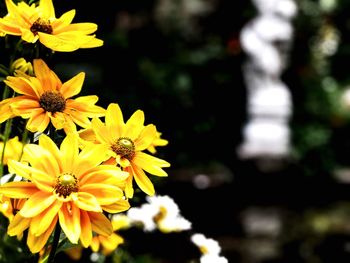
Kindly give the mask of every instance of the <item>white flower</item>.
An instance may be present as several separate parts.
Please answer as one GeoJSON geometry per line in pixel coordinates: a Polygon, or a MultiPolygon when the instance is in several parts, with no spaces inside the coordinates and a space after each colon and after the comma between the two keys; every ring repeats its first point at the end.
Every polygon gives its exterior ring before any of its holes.
{"type": "Polygon", "coordinates": [[[167,196],[147,196],[146,199],[148,203],[143,204],[138,208],[133,207],[128,210],[127,215],[130,219],[132,224],[142,224],[144,231],[148,232],[153,231],[157,228],[164,233],[177,232],[191,229],[191,222],[184,218],[180,214],[180,210],[178,206],[171,197],[167,196]]]}
{"type": "Polygon", "coordinates": [[[218,242],[215,240],[211,238],[208,238],[202,234],[198,233],[191,235],[191,240],[200,250],[203,255],[219,255],[219,254],[221,251],[221,247],[220,247],[218,242]]]}
{"type": "Polygon", "coordinates": [[[130,208],[127,212],[127,215],[130,219],[132,225],[136,225],[141,224],[143,228],[144,231],[149,232],[154,231],[157,227],[156,223],[155,223],[153,218],[157,213],[157,211],[155,207],[150,205],[151,204],[143,204],[142,206],[138,208],[134,207],[130,208]]]}

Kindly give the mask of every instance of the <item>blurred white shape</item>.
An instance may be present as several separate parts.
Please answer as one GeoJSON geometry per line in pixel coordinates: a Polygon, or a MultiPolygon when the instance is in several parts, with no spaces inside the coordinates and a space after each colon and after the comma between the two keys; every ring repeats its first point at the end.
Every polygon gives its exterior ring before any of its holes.
{"type": "Polygon", "coordinates": [[[207,238],[204,234],[198,233],[196,233],[191,236],[191,241],[199,248],[202,253],[202,254],[213,255],[217,255],[221,252],[221,248],[218,242],[218,241],[215,240],[211,238],[207,238]]]}
{"type": "Polygon", "coordinates": [[[292,26],[288,21],[281,17],[269,14],[267,15],[259,16],[255,19],[254,20],[252,26],[256,33],[257,34],[265,41],[271,42],[274,41],[287,41],[291,38],[293,30],[292,32],[292,26]]]}
{"type": "Polygon", "coordinates": [[[291,18],[295,16],[297,12],[297,7],[294,1],[292,0],[253,0],[254,5],[255,5],[259,12],[263,14],[268,13],[272,13],[283,16],[283,17],[287,18],[291,18]]]}
{"type": "Polygon", "coordinates": [[[282,226],[282,222],[281,215],[276,211],[271,209],[251,208],[245,211],[244,210],[242,221],[245,232],[250,236],[257,236],[276,237],[281,234],[282,226]]]}
{"type": "Polygon", "coordinates": [[[277,4],[275,8],[275,12],[280,15],[286,18],[290,19],[297,15],[297,6],[293,0],[279,0],[281,1],[277,1],[277,4]]]}
{"type": "Polygon", "coordinates": [[[211,181],[209,176],[207,175],[201,174],[197,174],[193,179],[193,183],[196,188],[201,189],[205,189],[209,187],[210,185],[210,181],[211,181]]]}
{"type": "Polygon", "coordinates": [[[246,124],[243,128],[243,141],[238,149],[238,153],[241,158],[270,157],[285,157],[289,155],[290,149],[290,133],[288,124],[292,111],[292,101],[290,92],[287,86],[281,80],[281,75],[287,66],[289,51],[293,34],[293,30],[290,19],[297,14],[297,6],[293,0],[252,0],[258,11],[258,15],[241,30],[240,38],[243,50],[247,53],[248,57],[247,62],[243,65],[243,69],[247,91],[247,106],[248,120],[246,124]]]}
{"type": "Polygon", "coordinates": [[[178,232],[191,229],[191,222],[181,216],[179,207],[171,197],[164,195],[166,196],[147,196],[146,199],[147,203],[142,204],[139,208],[133,207],[128,210],[127,215],[130,218],[131,224],[138,225],[142,225],[144,232],[150,232],[158,229],[164,233],[178,232]]]}
{"type": "Polygon", "coordinates": [[[281,71],[281,59],[278,51],[260,37],[252,28],[248,27],[242,31],[240,37],[243,50],[251,56],[249,58],[256,68],[266,71],[271,75],[279,75],[281,71]]]}
{"type": "Polygon", "coordinates": [[[203,263],[228,263],[227,259],[225,257],[221,256],[220,257],[221,249],[219,242],[211,238],[207,238],[204,234],[198,233],[194,233],[191,237],[191,241],[198,247],[201,253],[200,262],[203,263]]]}
{"type": "Polygon", "coordinates": [[[341,102],[346,108],[350,109],[350,88],[346,88],[343,93],[341,98],[341,102]]]}
{"type": "Polygon", "coordinates": [[[292,109],[291,100],[291,96],[289,91],[282,82],[274,82],[267,86],[263,88],[256,89],[254,93],[250,97],[248,102],[249,104],[249,112],[251,115],[270,116],[274,117],[274,119],[278,118],[282,121],[291,114],[292,109]]]}
{"type": "Polygon", "coordinates": [[[148,204],[144,204],[140,207],[132,207],[127,211],[127,215],[130,219],[132,225],[141,225],[141,226],[145,232],[150,232],[154,231],[157,227],[157,226],[153,218],[157,213],[157,208],[148,204]]]}
{"type": "Polygon", "coordinates": [[[266,156],[270,157],[283,156],[289,154],[290,144],[289,140],[290,134],[289,128],[287,124],[272,122],[274,121],[253,120],[244,127],[245,143],[240,147],[238,152],[240,156],[249,157],[254,157],[258,155],[262,157],[266,156]]]}

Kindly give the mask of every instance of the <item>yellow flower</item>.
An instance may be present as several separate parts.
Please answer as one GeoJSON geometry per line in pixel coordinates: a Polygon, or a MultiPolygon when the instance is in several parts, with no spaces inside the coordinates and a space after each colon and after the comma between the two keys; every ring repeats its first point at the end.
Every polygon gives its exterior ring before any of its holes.
{"type": "Polygon", "coordinates": [[[21,208],[22,208],[25,201],[24,199],[15,199],[9,198],[5,196],[1,196],[0,201],[0,210],[3,215],[8,218],[9,221],[11,222],[14,217],[21,208]]]}
{"type": "Polygon", "coordinates": [[[27,144],[24,149],[24,163],[12,160],[8,164],[10,173],[22,176],[26,181],[4,183],[0,188],[0,193],[10,198],[27,199],[22,207],[9,224],[7,233],[11,236],[18,235],[29,227],[27,244],[32,253],[37,253],[43,248],[58,222],[71,243],[76,244],[80,241],[82,246],[87,247],[92,243],[93,233],[109,236],[113,231],[111,222],[104,214],[104,212],[115,213],[126,210],[130,207],[121,188],[128,174],[122,171],[118,167],[110,165],[100,165],[103,147],[85,148],[79,152],[77,137],[72,134],[66,135],[59,149],[47,135],[43,134],[39,137],[39,144],[27,144]]]}
{"type": "MultiPolygon", "coordinates": [[[[3,215],[7,218],[8,218],[9,222],[11,222],[17,213],[23,206],[25,202],[25,199],[17,199],[9,198],[5,196],[1,195],[0,200],[0,210],[3,215]]],[[[18,233],[17,236],[18,239],[21,240],[23,236],[23,233],[18,233]]]]}
{"type": "Polygon", "coordinates": [[[156,147],[161,146],[166,146],[168,144],[168,140],[166,140],[162,138],[161,137],[162,133],[161,133],[157,131],[156,136],[151,144],[147,149],[150,153],[155,154],[157,152],[156,147]]]}
{"type": "Polygon", "coordinates": [[[28,120],[26,127],[30,132],[43,132],[51,122],[56,129],[60,129],[64,128],[66,132],[76,130],[76,123],[82,127],[86,127],[90,125],[89,117],[103,116],[105,111],[103,108],[95,105],[98,100],[98,96],[83,96],[73,99],[71,98],[78,94],[81,90],[85,76],[84,71],[62,84],[57,76],[47,65],[42,59],[34,59],[33,64],[36,77],[27,76],[9,76],[3,81],[19,95],[15,97],[3,100],[0,104],[0,123],[10,118],[18,116],[28,120]]]}
{"type": "Polygon", "coordinates": [[[118,230],[124,229],[128,229],[131,225],[131,223],[128,217],[124,214],[115,214],[111,219],[112,226],[114,231],[110,236],[106,237],[101,235],[97,235],[93,237],[93,240],[90,247],[93,252],[97,252],[101,251],[105,256],[111,255],[110,254],[117,249],[119,245],[124,243],[124,241],[123,237],[118,234],[117,233],[118,230]]]}
{"type": "Polygon", "coordinates": [[[104,124],[99,118],[95,118],[91,121],[93,134],[89,131],[80,134],[81,138],[93,140],[94,145],[103,145],[106,153],[106,164],[115,164],[119,165],[126,171],[130,173],[125,190],[127,198],[133,197],[133,189],[132,185],[133,179],[142,191],[149,195],[155,195],[154,186],[144,171],[156,176],[167,176],[167,173],[161,168],[170,166],[170,164],[166,161],[142,152],[151,145],[157,135],[157,131],[155,125],[151,124],[144,126],[144,112],[138,109],[129,119],[125,124],[122,113],[119,105],[115,103],[110,103],[107,109],[104,124]]]}
{"type": "MultiPolygon", "coordinates": [[[[22,142],[19,141],[18,136],[16,136],[8,140],[5,146],[5,150],[3,162],[4,165],[7,165],[9,159],[19,160],[20,159],[22,154],[23,146],[22,142]]],[[[4,142],[0,142],[0,157],[4,149],[4,142]]]]}
{"type": "Polygon", "coordinates": [[[29,75],[33,75],[33,67],[31,63],[26,61],[24,58],[18,58],[11,64],[10,68],[10,72],[14,72],[12,73],[16,76],[20,76],[24,74],[21,73],[25,73],[29,75]]]}
{"type": "Polygon", "coordinates": [[[5,17],[0,18],[0,31],[5,34],[19,36],[25,41],[29,43],[35,43],[39,40],[42,44],[53,51],[66,52],[74,51],[80,48],[89,48],[98,47],[103,45],[103,41],[92,35],[97,29],[97,25],[94,23],[71,23],[75,16],[75,11],[74,9],[67,12],[58,18],[56,18],[55,11],[52,0],[40,0],[38,4],[34,4],[28,5],[25,1],[21,1],[16,5],[12,0],[5,0],[8,13],[5,17]]]}
{"type": "Polygon", "coordinates": [[[95,252],[99,252],[99,251],[106,256],[110,255],[111,253],[117,249],[119,245],[124,243],[124,239],[115,232],[108,236],[98,235],[93,237],[92,242],[90,246],[92,251],[95,252]]]}
{"type": "MultiPolygon", "coordinates": [[[[112,227],[114,232],[109,236],[97,235],[93,237],[90,247],[93,252],[100,252],[106,256],[108,256],[117,249],[119,245],[124,243],[124,239],[115,232],[122,229],[127,229],[131,227],[131,223],[129,218],[124,214],[114,214],[111,219],[112,227]]],[[[77,261],[81,259],[83,247],[81,246],[78,246],[71,248],[64,251],[72,260],[77,261]]]]}

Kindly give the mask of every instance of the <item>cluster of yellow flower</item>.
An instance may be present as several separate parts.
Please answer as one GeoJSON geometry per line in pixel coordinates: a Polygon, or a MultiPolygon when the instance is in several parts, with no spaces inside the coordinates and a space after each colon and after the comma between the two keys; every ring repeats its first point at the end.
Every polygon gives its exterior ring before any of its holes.
{"type": "Polygon", "coordinates": [[[33,61],[27,61],[22,57],[13,57],[4,80],[4,95],[0,105],[0,123],[6,122],[5,128],[1,130],[3,142],[0,146],[2,154],[1,163],[3,168],[5,164],[11,177],[0,185],[1,210],[9,220],[7,231],[8,236],[26,237],[27,245],[32,253],[40,252],[41,258],[50,261],[54,258],[58,242],[67,239],[74,244],[78,243],[85,247],[96,246],[96,235],[110,237],[114,231],[111,220],[113,215],[130,209],[129,199],[134,196],[135,184],[147,195],[151,196],[155,195],[154,185],[147,174],[164,177],[168,174],[162,169],[171,166],[168,162],[154,156],[157,146],[163,146],[168,143],[153,124],[146,125],[144,111],[136,110],[126,122],[118,103],[110,103],[106,109],[97,105],[98,97],[94,95],[76,97],[80,92],[84,83],[85,73],[80,73],[63,83],[40,54],[43,47],[51,52],[70,52],[82,48],[95,48],[103,45],[103,41],[94,36],[97,26],[93,23],[71,23],[75,15],[75,10],[68,11],[57,19],[52,0],[42,0],[28,4],[23,1],[15,3],[10,0],[5,0],[8,13],[0,21],[1,37],[19,37],[18,44],[38,51],[33,61]],[[17,117],[23,121],[24,135],[20,143],[18,136],[11,138],[11,121],[17,117]],[[18,176],[21,180],[13,180],[14,176],[18,176]],[[60,138],[56,134],[63,134],[60,138]]]}

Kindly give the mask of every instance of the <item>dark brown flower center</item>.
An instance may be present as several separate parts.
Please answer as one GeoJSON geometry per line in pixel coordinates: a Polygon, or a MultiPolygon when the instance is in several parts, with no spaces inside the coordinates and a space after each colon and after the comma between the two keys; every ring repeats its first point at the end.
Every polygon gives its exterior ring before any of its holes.
{"type": "Polygon", "coordinates": [[[40,106],[46,111],[54,113],[57,112],[63,112],[66,106],[66,101],[64,97],[59,92],[47,91],[43,93],[39,100],[40,106]]]}
{"type": "Polygon", "coordinates": [[[116,143],[111,146],[111,148],[114,152],[122,157],[127,159],[130,160],[134,157],[135,153],[135,148],[134,144],[132,140],[126,137],[122,137],[118,139],[116,143]]]}
{"type": "Polygon", "coordinates": [[[56,184],[54,188],[57,195],[61,197],[62,196],[65,198],[71,194],[73,192],[78,192],[79,188],[78,186],[78,182],[77,178],[73,175],[68,173],[64,173],[57,178],[56,184]]]}
{"type": "Polygon", "coordinates": [[[45,20],[41,18],[38,18],[32,25],[30,29],[31,32],[36,35],[38,33],[36,32],[41,32],[45,33],[50,34],[53,32],[52,25],[51,27],[50,22],[45,20]]]}

